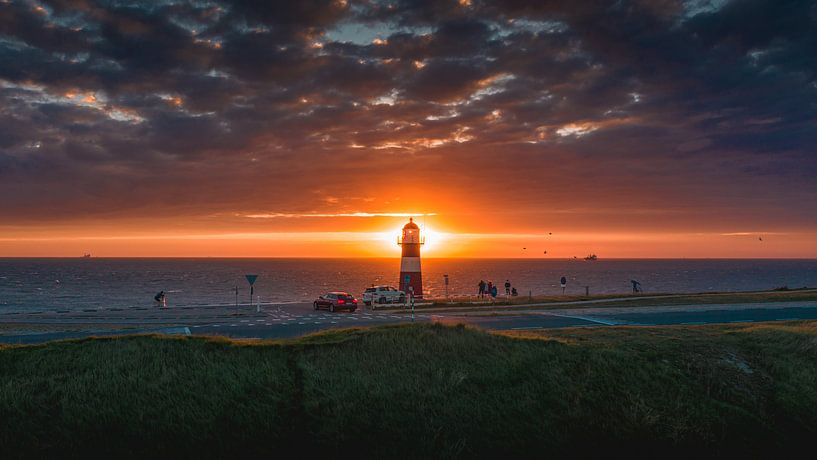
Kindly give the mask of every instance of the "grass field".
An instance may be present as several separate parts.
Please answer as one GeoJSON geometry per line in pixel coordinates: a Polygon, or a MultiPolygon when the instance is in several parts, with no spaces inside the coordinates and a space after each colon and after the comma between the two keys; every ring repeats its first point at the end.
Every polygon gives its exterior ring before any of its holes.
{"type": "Polygon", "coordinates": [[[812,447],[817,431],[817,321],[750,325],[550,330],[544,333],[490,334],[462,327],[415,325],[328,332],[291,341],[269,342],[235,342],[222,339],[139,337],[91,339],[0,349],[0,458],[101,456],[126,457],[272,457],[324,455],[367,457],[523,457],[639,455],[684,456],[783,455],[812,447]]]}
{"type": "MultiPolygon", "coordinates": [[[[526,296],[507,299],[503,296],[497,298],[495,302],[485,301],[478,302],[455,299],[448,301],[437,299],[417,307],[418,310],[445,310],[466,311],[505,306],[507,310],[535,308],[539,309],[551,307],[555,308],[583,308],[658,306],[724,304],[805,301],[817,301],[817,289],[803,289],[781,291],[736,292],[681,294],[662,293],[638,294],[605,294],[585,296],[581,295],[568,295],[534,296],[530,298],[526,296]]],[[[380,309],[402,309],[403,307],[388,306],[380,309]]]]}

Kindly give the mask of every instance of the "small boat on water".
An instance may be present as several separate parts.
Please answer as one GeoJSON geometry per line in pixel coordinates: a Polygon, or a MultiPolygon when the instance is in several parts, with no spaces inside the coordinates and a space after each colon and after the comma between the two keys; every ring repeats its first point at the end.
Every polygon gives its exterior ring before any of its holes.
{"type": "Polygon", "coordinates": [[[91,258],[91,254],[90,253],[86,253],[81,257],[84,258],[91,258]]]}
{"type": "Polygon", "coordinates": [[[584,258],[584,260],[589,261],[596,261],[597,259],[597,255],[595,254],[590,254],[584,258]]]}

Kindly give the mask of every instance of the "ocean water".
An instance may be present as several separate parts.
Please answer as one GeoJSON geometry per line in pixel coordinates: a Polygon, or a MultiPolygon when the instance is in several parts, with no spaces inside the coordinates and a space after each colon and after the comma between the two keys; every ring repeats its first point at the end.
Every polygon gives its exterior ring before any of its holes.
{"type": "MultiPolygon", "coordinates": [[[[0,259],[0,311],[106,308],[121,308],[152,305],[153,296],[160,290],[166,290],[168,305],[207,305],[236,303],[235,287],[239,287],[239,302],[249,303],[249,287],[244,274],[258,274],[254,292],[264,303],[310,301],[322,293],[332,290],[344,290],[358,296],[371,284],[398,284],[400,259],[143,259],[73,258],[69,259],[0,259]]],[[[817,286],[817,260],[689,260],[623,259],[599,261],[531,259],[423,259],[423,271],[425,294],[440,297],[445,291],[443,274],[449,274],[451,295],[476,293],[479,280],[492,281],[502,287],[508,278],[521,294],[560,294],[559,279],[564,276],[568,278],[567,293],[580,294],[589,286],[591,294],[631,292],[631,278],[640,281],[645,293],[767,290],[783,286],[793,288],[817,286]]]]}

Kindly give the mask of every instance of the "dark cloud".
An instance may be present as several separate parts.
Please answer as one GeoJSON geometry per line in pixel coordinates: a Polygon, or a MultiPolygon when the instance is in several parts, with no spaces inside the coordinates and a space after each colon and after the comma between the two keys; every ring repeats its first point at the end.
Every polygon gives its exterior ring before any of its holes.
{"type": "Polygon", "coordinates": [[[817,8],[812,1],[737,0],[720,2],[646,1],[367,1],[312,0],[301,2],[223,1],[55,1],[0,1],[0,219],[9,222],[63,220],[87,216],[202,215],[238,209],[280,211],[362,206],[359,196],[377,196],[371,207],[392,206],[401,189],[382,193],[409,169],[417,173],[411,180],[443,197],[433,202],[496,200],[525,212],[547,213],[569,201],[577,208],[682,209],[683,218],[672,224],[690,226],[689,212],[747,224],[783,214],[798,225],[812,224],[803,214],[816,215],[817,186],[809,177],[817,168],[812,146],[817,133],[817,8]],[[336,31],[353,24],[371,32],[345,42],[333,40],[336,31]],[[351,192],[347,182],[324,179],[339,176],[362,182],[351,192]],[[499,186],[496,176],[513,178],[514,187],[499,186]],[[742,193],[763,193],[762,201],[746,200],[742,193]]]}

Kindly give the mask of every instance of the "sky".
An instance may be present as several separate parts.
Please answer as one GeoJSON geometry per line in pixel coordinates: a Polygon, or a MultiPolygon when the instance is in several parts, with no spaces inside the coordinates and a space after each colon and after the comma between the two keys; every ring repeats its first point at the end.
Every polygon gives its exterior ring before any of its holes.
{"type": "Polygon", "coordinates": [[[817,2],[797,0],[635,0],[541,1],[503,0],[268,1],[82,0],[26,1],[0,0],[0,256],[74,256],[331,257],[400,255],[395,240],[401,226],[413,215],[426,233],[425,255],[440,257],[654,257],[817,257],[817,2]]]}

